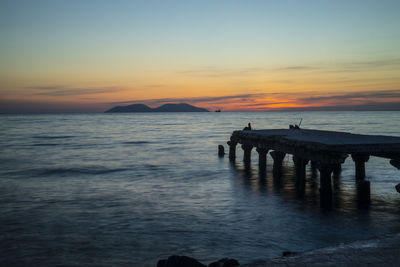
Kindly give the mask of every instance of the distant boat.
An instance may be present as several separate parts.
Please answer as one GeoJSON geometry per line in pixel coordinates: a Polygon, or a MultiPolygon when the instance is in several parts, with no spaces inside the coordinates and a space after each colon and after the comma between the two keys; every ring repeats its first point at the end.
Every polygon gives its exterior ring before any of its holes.
{"type": "Polygon", "coordinates": [[[217,110],[214,111],[216,112],[221,112],[221,110],[219,109],[217,110]]]}

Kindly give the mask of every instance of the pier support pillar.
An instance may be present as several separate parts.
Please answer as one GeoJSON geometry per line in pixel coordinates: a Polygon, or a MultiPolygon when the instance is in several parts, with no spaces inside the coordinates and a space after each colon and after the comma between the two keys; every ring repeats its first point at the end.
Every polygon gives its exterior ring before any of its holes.
{"type": "Polygon", "coordinates": [[[390,162],[390,164],[400,170],[400,159],[391,159],[390,162]]]}
{"type": "MultiPolygon", "coordinates": [[[[390,164],[400,170],[400,159],[391,159],[390,162],[390,164]]],[[[400,193],[400,183],[396,185],[395,188],[398,193],[400,193]]]]}
{"type": "Polygon", "coordinates": [[[306,175],[306,166],[309,160],[301,157],[295,156],[293,156],[293,161],[295,165],[296,173],[296,175],[297,179],[302,180],[304,180],[306,175]]]}
{"type": "Polygon", "coordinates": [[[218,155],[219,157],[223,157],[225,155],[224,146],[223,145],[219,145],[218,148],[218,155]]]}
{"type": "Polygon", "coordinates": [[[338,164],[334,164],[333,167],[333,173],[335,177],[338,177],[340,174],[342,170],[342,167],[340,163],[336,163],[338,164]]]}
{"type": "Polygon", "coordinates": [[[369,159],[369,155],[367,154],[360,154],[356,153],[351,155],[352,158],[355,163],[355,171],[356,179],[359,180],[363,180],[365,177],[365,161],[366,163],[369,159]]]}
{"type": "Polygon", "coordinates": [[[228,141],[227,143],[229,146],[229,159],[231,160],[235,160],[236,156],[236,147],[237,143],[232,141],[228,141]]]}
{"type": "Polygon", "coordinates": [[[326,164],[322,163],[318,165],[318,167],[320,174],[320,196],[321,206],[326,207],[330,207],[332,203],[332,186],[331,175],[333,171],[334,167],[332,164],[326,164]]]}
{"type": "Polygon", "coordinates": [[[251,151],[253,147],[252,145],[246,144],[242,144],[242,146],[241,146],[244,151],[243,161],[247,164],[249,164],[251,161],[251,151]]]}
{"type": "Polygon", "coordinates": [[[257,148],[256,151],[258,152],[259,156],[259,169],[263,171],[266,169],[266,164],[268,149],[261,148],[257,148]]]}
{"type": "Polygon", "coordinates": [[[286,154],[283,152],[275,151],[271,151],[270,154],[274,161],[273,164],[273,171],[274,173],[279,172],[281,171],[282,165],[283,160],[286,154]]]}
{"type": "Polygon", "coordinates": [[[316,170],[317,168],[318,163],[317,162],[312,160],[311,163],[311,168],[312,170],[316,170]]]}

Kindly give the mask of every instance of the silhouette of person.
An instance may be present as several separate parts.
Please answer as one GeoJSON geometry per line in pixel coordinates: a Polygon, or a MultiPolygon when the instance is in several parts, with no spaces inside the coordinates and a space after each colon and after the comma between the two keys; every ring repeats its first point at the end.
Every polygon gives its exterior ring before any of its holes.
{"type": "Polygon", "coordinates": [[[250,122],[249,121],[248,126],[247,126],[242,130],[252,130],[250,122]]]}

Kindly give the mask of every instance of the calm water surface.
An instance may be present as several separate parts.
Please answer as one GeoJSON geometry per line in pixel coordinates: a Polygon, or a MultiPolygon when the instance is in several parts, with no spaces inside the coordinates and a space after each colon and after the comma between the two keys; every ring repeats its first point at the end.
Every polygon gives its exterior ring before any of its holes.
{"type": "Polygon", "coordinates": [[[226,143],[232,131],[243,128],[250,121],[254,129],[271,128],[285,128],[303,118],[302,127],[307,128],[343,131],[366,134],[378,134],[400,136],[400,112],[325,112],[215,113],[206,113],[22,115],[0,115],[0,266],[155,266],[157,260],[175,254],[192,256],[205,263],[224,257],[233,257],[244,263],[280,256],[283,250],[301,251],[369,238],[400,231],[400,196],[393,187],[400,182],[400,172],[391,166],[387,159],[371,157],[366,166],[367,180],[371,181],[371,204],[369,208],[358,207],[353,162],[349,157],[344,164],[341,174],[334,182],[334,207],[329,210],[319,207],[319,180],[308,166],[305,194],[297,194],[292,159],[287,156],[284,162],[283,177],[279,180],[273,178],[271,164],[268,164],[266,175],[259,175],[257,167],[257,152],[253,152],[253,165],[247,170],[241,162],[242,152],[238,147],[238,160],[231,164],[228,158],[217,158],[217,145],[226,143]]]}

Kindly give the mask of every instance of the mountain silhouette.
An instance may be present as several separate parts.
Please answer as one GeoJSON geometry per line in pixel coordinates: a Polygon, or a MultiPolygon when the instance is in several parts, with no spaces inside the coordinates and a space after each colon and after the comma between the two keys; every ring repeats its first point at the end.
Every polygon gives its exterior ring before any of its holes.
{"type": "Polygon", "coordinates": [[[154,110],[152,109],[146,105],[142,104],[132,104],[134,105],[122,106],[117,106],[110,109],[105,112],[111,113],[116,112],[151,112],[154,110]]]}
{"type": "Polygon", "coordinates": [[[108,113],[112,113],[133,112],[208,112],[208,110],[203,108],[196,107],[185,103],[181,103],[179,104],[165,104],[159,107],[155,108],[151,108],[144,104],[136,104],[125,106],[117,106],[110,109],[105,112],[108,113]]]}

